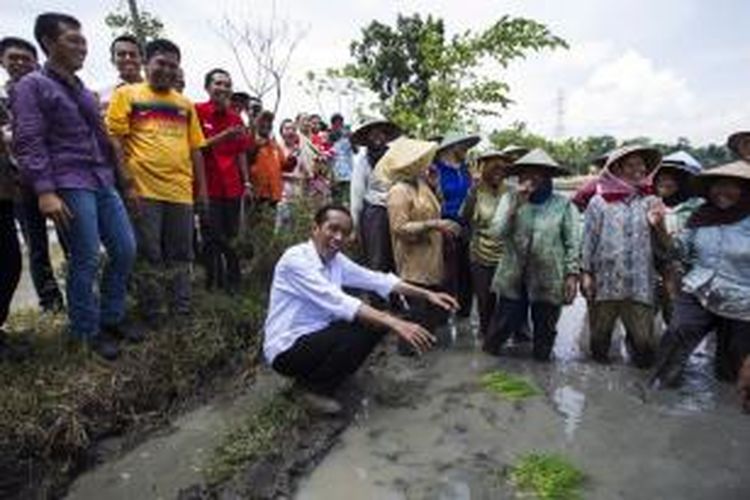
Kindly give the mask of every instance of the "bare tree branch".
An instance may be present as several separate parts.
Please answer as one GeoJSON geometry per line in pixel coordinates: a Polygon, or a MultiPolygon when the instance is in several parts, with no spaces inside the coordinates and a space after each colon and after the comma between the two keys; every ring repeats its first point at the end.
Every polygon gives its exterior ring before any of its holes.
{"type": "Polygon", "coordinates": [[[222,40],[231,48],[234,58],[240,69],[243,79],[249,90],[262,100],[273,91],[275,95],[274,111],[278,110],[282,96],[282,84],[291,62],[294,53],[308,30],[292,26],[288,20],[279,17],[275,0],[271,4],[270,16],[266,21],[254,15],[256,22],[252,25],[250,21],[233,21],[237,19],[251,19],[251,16],[224,14],[222,21],[215,30],[222,40]]]}

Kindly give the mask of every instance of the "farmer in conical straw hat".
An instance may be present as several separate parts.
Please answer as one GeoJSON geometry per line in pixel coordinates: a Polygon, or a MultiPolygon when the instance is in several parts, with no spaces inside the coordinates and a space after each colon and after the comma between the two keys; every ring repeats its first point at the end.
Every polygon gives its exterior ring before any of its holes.
{"type": "Polygon", "coordinates": [[[719,332],[717,347],[717,375],[728,380],[738,379],[738,387],[746,410],[750,411],[750,261],[747,250],[750,246],[750,165],[742,160],[719,167],[707,170],[696,176],[694,183],[697,193],[706,197],[706,203],[697,209],[675,241],[676,254],[687,271],[682,280],[680,293],[675,302],[673,319],[662,341],[656,378],[666,385],[674,385],[678,380],[684,364],[692,352],[709,332],[715,330],[719,332]]]}
{"type": "Polygon", "coordinates": [[[571,303],[576,295],[578,284],[580,237],[577,210],[566,197],[553,192],[552,178],[567,173],[544,151],[536,148],[508,167],[507,174],[518,176],[519,187],[503,194],[491,223],[490,233],[499,239],[502,249],[493,282],[493,288],[498,296],[497,304],[483,347],[486,352],[498,356],[504,343],[527,319],[527,303],[530,307],[533,326],[533,357],[540,362],[550,359],[556,335],[556,327],[563,305],[571,303]]]}
{"type": "Polygon", "coordinates": [[[649,176],[660,164],[661,156],[656,149],[639,146],[627,146],[610,153],[597,185],[597,193],[586,208],[582,252],[582,291],[589,304],[590,347],[593,359],[604,364],[608,361],[612,333],[617,319],[621,319],[625,327],[630,355],[635,365],[642,368],[651,367],[656,342],[653,322],[656,280],[655,247],[653,241],[666,245],[666,230],[664,224],[664,207],[660,200],[651,194],[649,176]]]}
{"type": "MultiPolygon", "coordinates": [[[[466,221],[460,220],[459,211],[472,185],[472,177],[468,167],[467,152],[481,141],[479,136],[460,132],[450,132],[443,137],[437,150],[436,157],[433,167],[437,175],[437,188],[440,193],[442,216],[464,225],[466,221]]],[[[450,291],[456,295],[461,305],[459,316],[468,317],[471,310],[472,291],[470,279],[469,258],[469,240],[467,232],[463,231],[456,235],[445,237],[444,250],[446,266],[446,284],[450,291]]]]}
{"type": "MultiPolygon", "coordinates": [[[[395,262],[397,273],[405,280],[424,288],[440,291],[444,280],[443,243],[444,235],[458,234],[461,226],[449,219],[441,218],[440,203],[424,178],[437,148],[435,143],[402,137],[392,142],[386,153],[377,164],[375,173],[391,185],[387,200],[387,208],[395,262]]],[[[411,300],[408,314],[409,318],[430,330],[443,323],[447,318],[444,312],[425,301],[411,300]]],[[[405,342],[399,342],[399,352],[406,355],[412,354],[413,350],[405,342]]]]}
{"type": "Polygon", "coordinates": [[[477,161],[480,177],[478,183],[473,185],[461,209],[460,218],[466,222],[471,234],[469,257],[470,259],[472,288],[477,301],[480,324],[480,335],[485,338],[496,300],[491,284],[502,249],[500,241],[489,234],[489,227],[500,199],[506,190],[504,180],[507,174],[507,169],[516,158],[502,151],[490,151],[478,156],[477,161]]]}
{"type": "MultiPolygon", "coordinates": [[[[652,175],[652,182],[656,195],[663,201],[665,208],[665,224],[667,232],[670,236],[675,236],[680,232],[689,218],[696,209],[703,204],[703,198],[695,194],[691,181],[694,176],[701,172],[702,166],[693,156],[684,151],[678,151],[663,158],[661,164],[652,175]]],[[[675,271],[671,266],[665,265],[658,269],[661,276],[657,290],[657,307],[666,323],[670,321],[672,310],[672,298],[677,294],[677,290],[670,288],[675,281],[671,275],[675,271]]]]}
{"type": "Polygon", "coordinates": [[[350,188],[350,200],[355,232],[359,237],[364,255],[364,262],[369,268],[386,272],[394,270],[393,259],[386,206],[389,185],[384,179],[373,176],[373,171],[378,161],[385,153],[390,142],[401,134],[400,128],[387,120],[371,120],[358,127],[351,135],[352,146],[365,149],[354,160],[350,188]]]}

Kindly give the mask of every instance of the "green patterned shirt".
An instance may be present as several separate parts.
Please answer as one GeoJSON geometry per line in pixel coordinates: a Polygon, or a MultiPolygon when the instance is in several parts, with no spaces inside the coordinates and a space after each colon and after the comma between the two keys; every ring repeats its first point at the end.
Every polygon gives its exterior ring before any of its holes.
{"type": "Polygon", "coordinates": [[[499,296],[511,299],[521,299],[524,289],[530,301],[557,304],[564,303],[564,280],[569,275],[578,275],[580,268],[579,258],[581,235],[580,217],[576,208],[565,196],[553,193],[547,201],[538,205],[527,202],[519,206],[514,216],[511,211],[519,195],[513,189],[505,194],[500,200],[491,225],[491,233],[499,238],[503,249],[493,281],[493,288],[499,296]]]}

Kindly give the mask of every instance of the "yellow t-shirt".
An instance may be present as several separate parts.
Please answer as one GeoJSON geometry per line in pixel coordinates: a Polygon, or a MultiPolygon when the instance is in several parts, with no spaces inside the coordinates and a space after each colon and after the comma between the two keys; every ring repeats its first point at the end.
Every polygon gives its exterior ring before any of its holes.
{"type": "Polygon", "coordinates": [[[190,151],[202,147],[205,141],[193,104],[186,98],[174,90],[164,93],[155,93],[146,82],[121,87],[115,90],[110,101],[106,116],[106,123],[110,134],[121,137],[124,145],[127,165],[133,176],[137,191],[144,198],[180,203],[193,203],[193,171],[190,151]]]}

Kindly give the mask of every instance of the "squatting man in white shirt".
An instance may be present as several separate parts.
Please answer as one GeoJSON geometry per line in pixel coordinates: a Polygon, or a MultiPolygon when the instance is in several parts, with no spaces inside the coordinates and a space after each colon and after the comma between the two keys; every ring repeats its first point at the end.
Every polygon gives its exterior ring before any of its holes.
{"type": "Polygon", "coordinates": [[[302,390],[302,401],[314,411],[329,414],[341,412],[341,406],[333,397],[338,386],[359,368],[386,332],[390,330],[422,353],[434,345],[435,337],[421,326],[376,309],[343,291],[342,287],[373,292],[386,299],[392,292],[424,299],[446,310],[455,311],[459,306],[451,295],[428,290],[402,281],[395,275],[373,271],[358,265],[341,252],[352,231],[352,219],[348,210],[341,206],[329,205],[320,209],[315,215],[311,239],[287,249],[276,265],[271,289],[269,309],[265,324],[264,355],[275,371],[294,380],[298,389],[302,390]]]}

